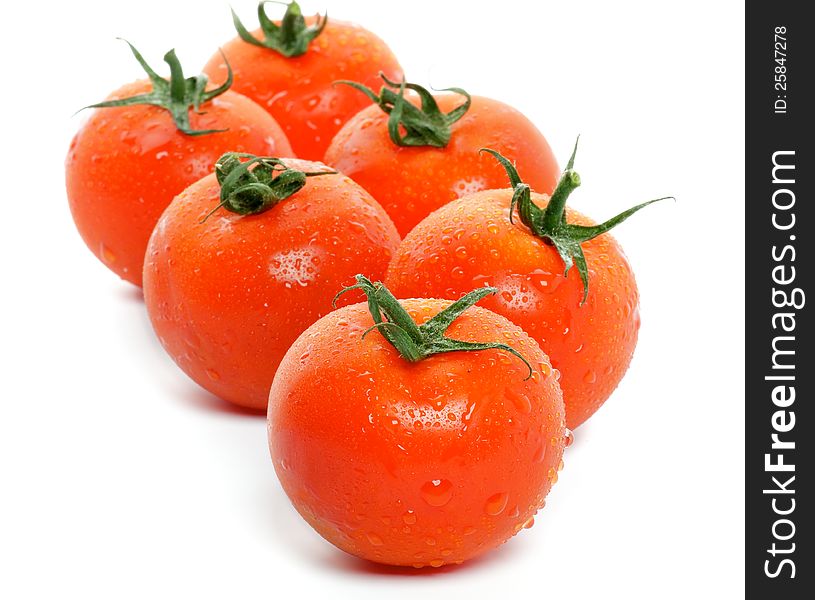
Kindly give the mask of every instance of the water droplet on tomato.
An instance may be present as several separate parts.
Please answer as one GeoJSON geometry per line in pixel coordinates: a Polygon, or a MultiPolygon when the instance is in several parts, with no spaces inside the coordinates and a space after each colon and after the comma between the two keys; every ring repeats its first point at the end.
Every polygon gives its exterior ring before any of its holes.
{"type": "Polygon", "coordinates": [[[484,509],[487,514],[492,516],[496,516],[502,513],[506,506],[509,498],[507,493],[498,493],[491,496],[487,500],[484,509]]]}
{"type": "Polygon", "coordinates": [[[370,544],[375,546],[379,546],[383,545],[383,541],[381,537],[377,534],[372,532],[366,532],[366,536],[370,544]]]}
{"type": "Polygon", "coordinates": [[[582,380],[586,383],[591,384],[595,383],[597,378],[596,373],[592,370],[588,370],[590,371],[587,371],[582,380]]]}
{"type": "Polygon", "coordinates": [[[435,559],[430,561],[430,566],[436,568],[443,566],[444,562],[443,560],[439,559],[435,559]]]}
{"type": "Polygon", "coordinates": [[[444,506],[451,500],[453,492],[453,486],[451,482],[445,479],[436,479],[427,482],[420,487],[420,494],[423,500],[431,506],[438,507],[444,506]]]}
{"type": "Polygon", "coordinates": [[[525,414],[531,412],[531,402],[528,396],[522,392],[516,391],[508,387],[505,391],[505,396],[518,410],[520,412],[525,414]]]}
{"type": "Polygon", "coordinates": [[[417,516],[413,510],[408,510],[402,515],[402,519],[406,525],[411,525],[417,523],[417,516]]]}
{"type": "Polygon", "coordinates": [[[207,376],[213,381],[218,381],[222,378],[221,377],[219,373],[213,369],[207,369],[206,372],[207,376]]]}
{"type": "Polygon", "coordinates": [[[568,447],[572,445],[574,441],[574,436],[573,432],[569,429],[566,429],[564,435],[564,447],[568,447]]]}
{"type": "Polygon", "coordinates": [[[109,265],[115,263],[118,257],[106,246],[103,243],[100,247],[100,254],[103,261],[104,262],[109,265]]]}
{"type": "Polygon", "coordinates": [[[535,516],[531,517],[523,524],[523,528],[528,529],[529,529],[534,526],[535,521],[534,517],[535,516]]]}

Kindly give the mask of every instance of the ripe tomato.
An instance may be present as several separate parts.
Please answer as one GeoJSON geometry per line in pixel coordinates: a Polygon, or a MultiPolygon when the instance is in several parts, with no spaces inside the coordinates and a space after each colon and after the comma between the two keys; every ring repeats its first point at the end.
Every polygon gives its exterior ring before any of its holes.
{"type": "MultiPolygon", "coordinates": [[[[181,96],[171,97],[168,83],[149,70],[150,79],[125,85],[111,94],[104,104],[123,104],[96,109],[74,137],[66,159],[66,188],[71,211],[78,230],[90,250],[109,268],[125,280],[141,286],[144,257],[148,239],[160,215],[176,194],[211,171],[214,163],[224,152],[232,150],[257,152],[261,154],[288,155],[291,149],[285,135],[274,119],[248,98],[224,88],[216,95],[196,94],[195,90],[184,88],[181,96]],[[163,106],[133,103],[127,99],[143,95],[162,94],[163,106]],[[201,113],[189,108],[199,100],[201,113]],[[179,113],[177,119],[170,113],[171,108],[179,113]]],[[[180,65],[171,50],[164,58],[179,74],[172,74],[176,82],[187,85],[196,79],[184,80],[180,65]]],[[[132,49],[138,60],[149,69],[137,51],[132,49]]]]}
{"type": "MultiPolygon", "coordinates": [[[[564,249],[563,255],[540,227],[541,210],[550,204],[549,196],[531,193],[512,168],[514,189],[484,190],[444,206],[422,221],[403,241],[388,270],[386,284],[400,297],[435,297],[455,299],[474,287],[488,285],[501,289],[500,293],[484,301],[484,306],[516,323],[538,342],[559,372],[566,410],[566,425],[573,429],[594,413],[611,394],[627,370],[635,347],[640,323],[638,290],[631,267],[616,240],[608,233],[599,234],[594,222],[574,210],[565,210],[565,225],[561,218],[567,195],[580,181],[572,169],[573,156],[553,198],[558,198],[557,224],[572,231],[557,230],[552,235],[564,249]],[[578,238],[591,234],[598,235],[578,243],[567,236],[578,238]],[[564,260],[568,266],[574,261],[577,269],[565,269],[564,260]],[[516,202],[520,214],[511,219],[516,202]],[[581,255],[587,268],[581,267],[581,255]]],[[[605,231],[640,208],[642,204],[600,226],[605,231]]]]}
{"type": "MultiPolygon", "coordinates": [[[[402,78],[401,68],[396,58],[384,42],[372,33],[357,25],[323,17],[304,19],[296,2],[290,2],[280,24],[270,21],[264,10],[265,2],[259,2],[258,11],[261,28],[249,33],[232,12],[239,35],[223,46],[223,51],[235,73],[235,89],[256,101],[267,110],[280,122],[289,138],[297,156],[312,160],[322,160],[325,149],[342,124],[367,104],[363,96],[346,87],[333,85],[336,80],[351,79],[372,85],[381,71],[393,78],[402,78]]],[[[215,54],[203,70],[214,79],[222,79],[226,71],[226,64],[221,54],[215,54]]]]}
{"type": "Polygon", "coordinates": [[[174,199],[157,224],[149,243],[144,268],[145,303],[153,326],[166,351],[191,378],[216,395],[232,403],[257,410],[265,409],[273,376],[284,353],[300,333],[331,308],[331,296],[359,271],[382,275],[399,241],[395,228],[380,206],[361,188],[342,174],[326,174],[305,179],[303,172],[328,170],[323,165],[295,159],[256,159],[253,172],[233,154],[220,159],[216,173],[199,180],[174,199]],[[219,198],[229,209],[247,214],[236,214],[219,207],[219,198]]]}
{"type": "MultiPolygon", "coordinates": [[[[561,393],[547,357],[527,334],[503,317],[475,306],[454,320],[447,331],[451,338],[473,342],[504,341],[532,364],[532,375],[520,359],[502,350],[449,351],[414,361],[406,360],[384,335],[394,336],[393,325],[401,318],[386,311],[388,324],[363,336],[374,324],[369,303],[344,307],[322,318],[300,336],[285,355],[271,388],[268,417],[271,456],[281,484],[299,513],[321,536],[348,553],[383,564],[421,567],[463,562],[502,543],[531,523],[557,477],[566,438],[561,393]]],[[[451,305],[450,301],[414,299],[401,301],[405,317],[428,328],[430,320],[451,305]]],[[[366,283],[369,302],[386,304],[381,285],[366,283]]]]}
{"type": "Polygon", "coordinates": [[[546,139],[523,114],[498,101],[482,97],[470,97],[462,90],[456,90],[462,97],[451,94],[432,96],[420,86],[406,84],[416,95],[405,95],[405,110],[399,109],[400,99],[391,89],[399,85],[387,80],[378,97],[369,90],[369,96],[378,103],[364,109],[346,123],[335,137],[325,154],[325,162],[349,176],[371,193],[384,207],[403,236],[432,211],[457,198],[481,190],[506,186],[506,174],[496,162],[477,153],[480,148],[488,146],[506,155],[529,175],[531,185],[543,192],[551,192],[556,184],[559,169],[546,139]],[[420,101],[431,104],[423,112],[413,108],[420,101]],[[407,139],[399,137],[407,129],[407,139]]]}

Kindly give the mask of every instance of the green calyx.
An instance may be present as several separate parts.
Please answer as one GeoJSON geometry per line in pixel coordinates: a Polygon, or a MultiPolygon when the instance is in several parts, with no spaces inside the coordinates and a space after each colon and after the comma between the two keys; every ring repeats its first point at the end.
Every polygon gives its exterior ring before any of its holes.
{"type": "Polygon", "coordinates": [[[340,80],[335,83],[348,85],[362,92],[389,115],[388,128],[390,138],[397,146],[429,146],[443,148],[449,143],[451,136],[450,126],[463,117],[471,106],[471,96],[462,88],[447,88],[439,91],[449,91],[462,95],[465,99],[463,103],[446,114],[441,112],[432,94],[427,90],[417,84],[391,81],[384,74],[379,73],[384,83],[378,95],[368,87],[357,82],[340,80]],[[406,88],[416,92],[422,101],[419,108],[404,98],[406,88]]]}
{"type": "Polygon", "coordinates": [[[593,226],[585,226],[567,223],[565,210],[568,197],[581,183],[580,177],[573,169],[577,146],[576,142],[573,152],[546,208],[542,209],[532,202],[530,186],[523,182],[514,166],[510,161],[495,150],[482,147],[481,152],[487,152],[496,158],[505,169],[510,180],[513,190],[510,208],[510,221],[513,222],[513,217],[516,207],[521,220],[533,233],[555,247],[565,266],[564,277],[573,265],[577,267],[584,289],[581,305],[585,303],[588,296],[589,286],[588,268],[581,244],[607,232],[649,204],[674,197],[663,197],[637,205],[600,224],[593,226]]]}
{"type": "Polygon", "coordinates": [[[162,78],[151,68],[133,45],[125,39],[133,54],[148,76],[154,88],[150,92],[126,98],[101,102],[84,108],[104,108],[137,105],[150,105],[159,107],[169,111],[178,130],[187,135],[196,136],[226,131],[217,129],[203,130],[191,130],[189,114],[191,108],[199,114],[201,105],[211,100],[229,89],[233,81],[233,74],[230,66],[224,55],[228,71],[227,80],[217,88],[207,91],[208,78],[203,74],[185,79],[182,67],[173,48],[165,54],[164,61],[170,66],[170,80],[162,78]]]}
{"type": "Polygon", "coordinates": [[[498,292],[497,288],[483,287],[470,292],[421,325],[417,325],[405,309],[381,281],[374,283],[362,275],[356,275],[357,283],[340,291],[334,299],[333,304],[344,293],[356,289],[363,291],[367,297],[369,309],[375,324],[363,334],[363,338],[374,330],[378,330],[385,339],[396,349],[403,358],[411,362],[416,362],[436,354],[463,351],[478,351],[490,349],[496,349],[508,352],[519,358],[527,367],[529,371],[527,379],[532,376],[532,367],[522,354],[506,344],[489,342],[485,343],[469,342],[449,338],[444,335],[450,326],[462,313],[485,297],[498,292]]]}
{"type": "Polygon", "coordinates": [[[299,56],[306,52],[311,41],[315,39],[324,29],[328,21],[327,14],[316,17],[315,25],[307,26],[298,3],[294,1],[288,3],[271,0],[263,0],[259,2],[257,10],[260,27],[263,34],[263,40],[256,39],[244,26],[234,10],[232,10],[233,23],[240,38],[246,42],[253,45],[273,50],[288,58],[299,56]],[[270,19],[264,10],[267,3],[280,4],[287,7],[284,15],[279,25],[270,19]]]}
{"type": "Polygon", "coordinates": [[[201,221],[203,222],[219,209],[223,207],[232,212],[243,215],[258,214],[270,209],[283,200],[293,195],[305,186],[308,177],[336,174],[336,171],[305,172],[287,166],[283,160],[273,157],[261,157],[250,154],[230,152],[221,156],[215,164],[216,177],[221,189],[219,204],[201,221]]]}

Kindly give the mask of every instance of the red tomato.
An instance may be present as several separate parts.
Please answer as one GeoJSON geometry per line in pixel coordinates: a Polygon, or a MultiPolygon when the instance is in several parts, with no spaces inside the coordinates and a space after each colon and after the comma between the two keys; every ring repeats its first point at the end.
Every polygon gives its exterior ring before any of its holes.
{"type": "MultiPolygon", "coordinates": [[[[490,157],[479,156],[478,150],[485,146],[494,148],[516,162],[521,170],[529,175],[531,186],[544,192],[552,192],[560,170],[545,138],[524,115],[507,105],[489,98],[472,97],[472,104],[463,116],[449,125],[449,142],[441,148],[429,145],[399,146],[390,135],[388,127],[390,116],[377,105],[367,107],[346,123],[333,140],[325,155],[325,162],[349,176],[371,193],[384,207],[403,236],[432,211],[457,198],[481,190],[506,186],[506,173],[490,157]]],[[[462,96],[446,94],[433,97],[442,113],[448,113],[466,101],[462,96]]],[[[414,105],[418,104],[418,97],[405,96],[414,105]]],[[[382,98],[388,90],[383,87],[382,98]]]]}
{"type": "MultiPolygon", "coordinates": [[[[517,214],[510,220],[510,206],[518,187],[478,192],[442,207],[419,224],[403,241],[389,268],[385,283],[400,297],[435,297],[455,299],[475,287],[489,285],[501,289],[500,293],[484,301],[484,306],[516,323],[538,342],[560,373],[568,427],[575,428],[595,412],[614,390],[628,368],[636,343],[640,324],[638,291],[632,270],[621,248],[610,234],[604,233],[581,244],[587,267],[588,295],[583,303],[586,288],[576,267],[564,275],[564,259],[545,236],[536,235],[517,214]]],[[[532,193],[518,208],[548,207],[549,196],[532,193]]],[[[566,210],[566,222],[571,226],[591,226],[595,223],[576,211],[566,210]]],[[[564,180],[572,173],[571,161],[564,180]]]]}
{"type": "MultiPolygon", "coordinates": [[[[303,19],[296,1],[289,3],[284,19],[296,32],[289,44],[281,37],[279,25],[267,20],[262,1],[257,8],[263,27],[250,33],[246,31],[223,46],[223,51],[235,72],[235,89],[256,101],[281,123],[297,155],[312,160],[322,160],[326,148],[334,135],[345,122],[367,104],[365,98],[350,88],[334,84],[336,80],[350,79],[373,85],[380,71],[393,78],[402,78],[402,71],[397,59],[381,39],[358,25],[330,19],[323,24],[323,18],[303,19]],[[244,40],[255,39],[261,46],[244,40]]],[[[223,79],[227,67],[221,54],[214,54],[203,70],[215,80],[223,79]]]]}
{"type": "MultiPolygon", "coordinates": [[[[190,377],[217,396],[238,405],[260,410],[265,409],[271,382],[281,358],[298,335],[321,316],[331,310],[331,296],[359,272],[382,275],[400,239],[388,217],[371,196],[342,174],[326,174],[305,180],[302,189],[261,213],[242,215],[218,208],[221,190],[215,175],[209,175],[186,189],[167,207],[150,240],[144,267],[145,302],[153,326],[165,350],[190,377]]],[[[326,171],[325,165],[287,158],[284,165],[299,171],[326,171]]],[[[294,173],[287,169],[280,177],[294,173]]]]}
{"type": "MultiPolygon", "coordinates": [[[[292,151],[285,135],[272,117],[248,98],[231,91],[226,91],[200,105],[201,113],[189,109],[189,129],[195,131],[217,129],[222,131],[199,135],[183,133],[166,108],[141,104],[96,109],[74,137],[66,159],[66,183],[68,200],[76,226],[88,247],[110,269],[129,282],[141,286],[144,257],[148,239],[158,219],[173,197],[212,170],[213,164],[226,151],[234,150],[287,156],[292,151]]],[[[110,102],[156,91],[156,81],[144,80],[123,86],[108,97],[110,102]]]]}
{"type": "MultiPolygon", "coordinates": [[[[410,363],[377,331],[362,335],[375,324],[366,303],[344,307],[320,319],[296,340],[281,363],[271,389],[268,418],[270,451],[278,477],[296,509],[315,530],[334,545],[354,555],[380,563],[417,567],[459,563],[497,546],[532,523],[557,475],[566,438],[561,393],[547,357],[529,336],[505,318],[475,306],[454,321],[447,332],[451,338],[475,342],[502,341],[521,353],[534,367],[532,375],[518,358],[498,349],[442,353],[410,363]]],[[[424,324],[450,305],[450,301],[413,299],[401,303],[415,323],[424,324]]]]}

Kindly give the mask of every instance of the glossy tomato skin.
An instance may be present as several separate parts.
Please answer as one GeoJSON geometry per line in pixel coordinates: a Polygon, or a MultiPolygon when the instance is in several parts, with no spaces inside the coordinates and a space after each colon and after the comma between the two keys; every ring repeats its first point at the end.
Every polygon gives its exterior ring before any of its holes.
{"type": "MultiPolygon", "coordinates": [[[[334,135],[347,120],[371,102],[364,95],[345,85],[333,85],[336,80],[353,80],[378,90],[381,84],[380,71],[391,79],[402,80],[402,70],[396,58],[384,42],[371,32],[357,25],[330,18],[321,34],[310,43],[307,52],[299,56],[288,58],[273,50],[252,45],[237,37],[221,47],[234,72],[235,81],[233,89],[251,98],[271,113],[284,128],[297,156],[312,160],[322,160],[324,152],[334,135]]],[[[215,53],[203,70],[216,82],[226,77],[226,66],[220,53],[215,53]]],[[[262,39],[262,32],[258,29],[251,34],[258,39],[262,39]]]]}
{"type": "MultiPolygon", "coordinates": [[[[300,336],[285,356],[271,388],[268,417],[271,456],[281,484],[298,511],[316,531],[333,544],[351,554],[380,563],[415,567],[459,563],[501,544],[531,522],[557,476],[564,445],[564,410],[556,375],[539,346],[517,326],[489,311],[473,306],[448,329],[450,337],[471,341],[504,341],[525,355],[536,371],[527,381],[527,368],[515,357],[497,350],[439,354],[413,364],[403,359],[381,335],[373,331],[362,340],[362,333],[373,324],[366,303],[345,307],[321,319],[300,336]]],[[[449,301],[412,299],[401,302],[416,321],[421,324],[447,306],[449,301]]]]}
{"type": "MultiPolygon", "coordinates": [[[[336,292],[354,281],[354,274],[362,272],[381,278],[400,238],[379,204],[349,179],[339,174],[309,178],[304,188],[266,212],[245,217],[220,208],[203,223],[199,222],[219,203],[219,187],[213,174],[190,186],[173,201],[162,216],[150,240],[144,267],[145,304],[157,336],[168,353],[191,378],[220,398],[244,407],[265,411],[273,375],[283,355],[297,336],[317,319],[332,310],[331,301],[336,292]]],[[[325,170],[324,165],[291,159],[285,164],[303,170],[325,170]]]]}
{"type": "MultiPolygon", "coordinates": [[[[325,155],[325,162],[349,176],[371,193],[384,207],[403,236],[432,211],[457,198],[480,190],[506,187],[507,173],[490,155],[478,153],[483,146],[496,150],[514,162],[532,188],[549,194],[554,188],[560,173],[557,162],[545,138],[523,114],[506,104],[487,98],[474,96],[469,111],[451,127],[451,140],[445,148],[423,147],[400,147],[392,142],[387,131],[388,116],[378,106],[372,105],[360,112],[345,125],[335,137],[325,155]]],[[[460,95],[447,94],[435,97],[441,109],[445,114],[463,102],[460,95]]]]}
{"type": "MultiPolygon", "coordinates": [[[[94,110],[72,141],[66,160],[66,186],[70,208],[78,230],[90,250],[107,266],[122,278],[141,286],[144,257],[148,239],[159,217],[175,195],[211,171],[216,160],[226,151],[243,151],[266,155],[291,155],[291,149],[286,137],[275,120],[247,97],[228,91],[200,107],[206,114],[191,113],[192,129],[224,129],[228,131],[198,136],[189,136],[178,131],[168,111],[158,107],[139,105],[94,110]]],[[[152,88],[149,81],[140,81],[123,86],[107,99],[118,99],[148,92],[152,88]]]]}
{"type": "MultiPolygon", "coordinates": [[[[432,295],[455,300],[474,287],[492,285],[502,291],[480,303],[516,323],[538,342],[561,374],[560,382],[566,408],[567,427],[575,428],[592,415],[612,393],[628,368],[636,343],[640,321],[638,291],[632,270],[621,248],[611,235],[605,234],[582,244],[589,270],[589,296],[582,307],[583,286],[575,267],[565,278],[563,261],[554,249],[532,233],[516,216],[514,225],[509,220],[509,208],[512,190],[483,191],[445,206],[420,223],[403,241],[388,271],[385,283],[397,297],[432,295]]],[[[574,210],[567,210],[567,222],[588,225],[594,223],[574,210]]],[[[533,193],[533,200],[542,208],[548,201],[547,197],[533,193]]]]}

